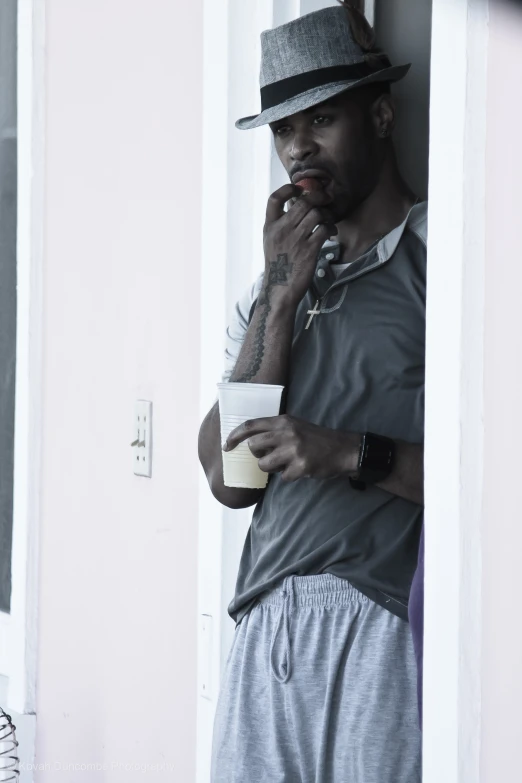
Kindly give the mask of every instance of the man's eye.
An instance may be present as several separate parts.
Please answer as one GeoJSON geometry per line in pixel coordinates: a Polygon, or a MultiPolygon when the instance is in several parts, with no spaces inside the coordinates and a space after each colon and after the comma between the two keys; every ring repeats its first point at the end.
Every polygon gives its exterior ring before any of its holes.
{"type": "Polygon", "coordinates": [[[289,126],[281,126],[275,130],[275,135],[280,136],[282,136],[286,134],[289,130],[289,126]]]}
{"type": "Polygon", "coordinates": [[[329,120],[330,119],[324,116],[318,116],[314,118],[314,124],[324,124],[328,122],[329,120]]]}

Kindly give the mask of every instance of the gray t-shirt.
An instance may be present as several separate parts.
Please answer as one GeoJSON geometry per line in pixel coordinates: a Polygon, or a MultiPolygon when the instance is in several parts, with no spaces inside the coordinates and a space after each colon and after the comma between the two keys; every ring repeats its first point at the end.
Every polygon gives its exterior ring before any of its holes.
{"type": "MultiPolygon", "coordinates": [[[[334,242],[326,243],[319,256],[314,282],[297,309],[292,349],[285,413],[326,427],[360,433],[368,431],[412,443],[424,442],[424,393],[427,203],[415,205],[404,222],[345,270],[335,270],[340,258],[340,247],[334,242]],[[319,299],[321,312],[306,331],[308,313],[319,299]]],[[[328,572],[350,581],[361,592],[406,621],[410,586],[416,566],[423,508],[374,486],[361,492],[353,489],[346,477],[325,480],[305,479],[285,484],[278,473],[271,475],[262,499],[256,506],[243,549],[234,597],[229,607],[229,615],[238,623],[263,592],[272,588],[290,574],[304,575],[328,572]]],[[[262,284],[262,275],[236,305],[235,317],[227,329],[226,366],[223,380],[228,380],[233,370],[262,284]]]]}

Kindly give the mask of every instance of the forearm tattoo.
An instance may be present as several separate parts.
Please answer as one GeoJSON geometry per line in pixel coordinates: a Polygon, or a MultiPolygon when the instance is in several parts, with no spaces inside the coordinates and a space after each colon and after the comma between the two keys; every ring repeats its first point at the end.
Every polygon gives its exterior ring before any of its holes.
{"type": "Polygon", "coordinates": [[[280,285],[288,286],[288,276],[292,272],[293,264],[289,263],[287,254],[282,254],[278,256],[276,261],[270,263],[268,281],[265,287],[260,293],[257,303],[256,308],[264,307],[264,310],[260,317],[254,340],[250,366],[235,382],[248,382],[254,378],[261,368],[265,350],[266,325],[271,308],[270,296],[274,287],[280,285]]]}

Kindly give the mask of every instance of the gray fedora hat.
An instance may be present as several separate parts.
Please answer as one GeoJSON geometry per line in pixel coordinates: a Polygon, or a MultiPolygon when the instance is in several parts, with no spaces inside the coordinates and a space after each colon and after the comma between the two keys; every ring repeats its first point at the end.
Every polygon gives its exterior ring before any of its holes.
{"type": "MultiPolygon", "coordinates": [[[[282,119],[326,101],[342,92],[377,82],[393,82],[403,78],[409,70],[411,64],[392,66],[386,54],[374,49],[370,41],[370,47],[361,45],[354,35],[352,20],[359,12],[340,5],[326,8],[306,15],[279,27],[261,33],[262,56],[260,77],[261,97],[261,113],[240,119],[236,123],[237,128],[244,130],[253,128],[282,119]]],[[[361,18],[369,33],[373,32],[366,21],[361,18]]]]}

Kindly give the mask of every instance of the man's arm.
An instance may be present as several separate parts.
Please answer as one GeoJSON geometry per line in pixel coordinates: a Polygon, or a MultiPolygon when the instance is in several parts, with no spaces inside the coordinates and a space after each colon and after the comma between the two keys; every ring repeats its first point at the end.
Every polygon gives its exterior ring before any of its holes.
{"type": "Polygon", "coordinates": [[[225,487],[223,480],[222,457],[220,426],[219,405],[217,402],[204,419],[199,432],[198,448],[199,458],[207,478],[212,494],[225,506],[236,509],[246,508],[256,504],[262,497],[264,490],[233,488],[225,487]]]}
{"type": "Polygon", "coordinates": [[[392,471],[385,481],[377,485],[386,491],[422,506],[424,505],[424,445],[396,442],[395,463],[392,471]]]}
{"type": "MultiPolygon", "coordinates": [[[[308,288],[314,273],[318,253],[325,240],[338,230],[333,226],[324,224],[329,215],[317,208],[326,197],[320,192],[298,200],[288,213],[284,213],[284,204],[301,192],[295,186],[289,185],[278,190],[269,200],[265,230],[265,248],[266,268],[262,286],[252,320],[247,330],[230,382],[241,382],[286,385],[297,306],[308,288]],[[317,232],[312,230],[322,222],[317,232]]],[[[225,487],[223,480],[219,409],[217,403],[204,420],[199,433],[199,457],[214,496],[224,505],[233,508],[243,508],[256,504],[261,498],[265,490],[251,490],[225,487]]]]}
{"type": "MultiPolygon", "coordinates": [[[[285,305],[277,296],[276,285],[285,285],[285,271],[280,265],[278,276],[282,283],[270,283],[270,277],[264,285],[253,318],[249,327],[234,370],[230,378],[230,382],[265,383],[286,386],[288,365],[295,319],[295,307],[285,305]]],[[[244,508],[256,504],[262,497],[264,490],[232,488],[226,487],[223,482],[222,451],[220,428],[219,406],[217,402],[205,419],[200,429],[199,442],[199,457],[213,494],[222,504],[231,508],[244,508]]]]}
{"type": "MultiPolygon", "coordinates": [[[[361,438],[360,434],[325,428],[291,416],[285,415],[277,417],[250,420],[236,428],[227,439],[226,449],[231,450],[244,441],[248,441],[249,448],[259,460],[259,469],[269,472],[280,472],[282,480],[290,482],[303,478],[325,479],[343,477],[347,480],[357,474],[361,438]]],[[[423,506],[423,445],[396,442],[395,464],[389,477],[378,485],[387,492],[423,506]]]]}

